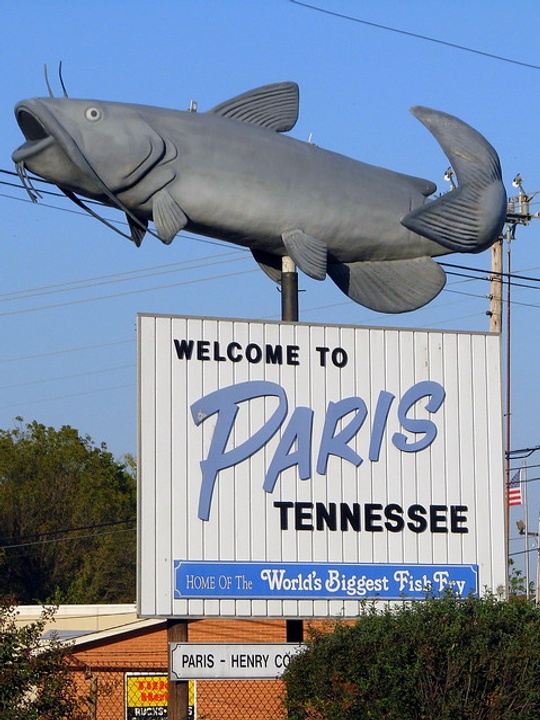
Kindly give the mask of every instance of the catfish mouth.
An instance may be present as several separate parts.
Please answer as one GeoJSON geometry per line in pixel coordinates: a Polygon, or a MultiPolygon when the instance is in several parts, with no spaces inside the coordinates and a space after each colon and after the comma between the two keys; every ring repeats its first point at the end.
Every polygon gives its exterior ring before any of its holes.
{"type": "Polygon", "coordinates": [[[37,154],[47,148],[55,142],[55,138],[49,134],[46,128],[37,116],[24,106],[20,106],[16,111],[16,120],[27,141],[12,153],[12,158],[15,163],[20,163],[37,154]]]}

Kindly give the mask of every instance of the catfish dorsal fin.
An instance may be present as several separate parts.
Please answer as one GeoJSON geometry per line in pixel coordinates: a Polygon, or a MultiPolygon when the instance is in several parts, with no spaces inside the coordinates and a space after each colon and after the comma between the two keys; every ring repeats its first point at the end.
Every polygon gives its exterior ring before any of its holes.
{"type": "Polygon", "coordinates": [[[285,132],[291,130],[297,122],[299,107],[299,89],[297,84],[293,82],[283,82],[263,86],[249,91],[224,102],[209,111],[214,114],[271,129],[277,132],[285,132]]]}

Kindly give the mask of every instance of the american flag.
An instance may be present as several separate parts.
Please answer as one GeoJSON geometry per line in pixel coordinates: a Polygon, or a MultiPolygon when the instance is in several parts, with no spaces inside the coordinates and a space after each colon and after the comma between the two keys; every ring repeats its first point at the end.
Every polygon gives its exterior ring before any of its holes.
{"type": "Polygon", "coordinates": [[[508,486],[508,506],[521,505],[522,503],[521,478],[521,469],[518,469],[511,479],[508,486]]]}

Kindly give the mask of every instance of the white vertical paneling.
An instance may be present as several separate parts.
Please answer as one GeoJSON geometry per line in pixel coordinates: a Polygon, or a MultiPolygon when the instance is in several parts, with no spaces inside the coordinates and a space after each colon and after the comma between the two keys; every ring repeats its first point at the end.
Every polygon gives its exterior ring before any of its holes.
{"type": "MultiPolygon", "coordinates": [[[[282,436],[287,426],[288,421],[298,404],[297,399],[298,390],[297,383],[297,368],[305,365],[305,358],[299,366],[292,364],[282,363],[280,375],[280,383],[287,391],[289,406],[289,414],[278,435],[282,436]]],[[[308,481],[299,481],[297,469],[294,465],[279,475],[277,482],[280,486],[281,494],[286,499],[296,496],[300,489],[301,484],[308,481]]],[[[287,562],[295,562],[299,560],[298,553],[298,534],[305,531],[296,531],[290,525],[287,531],[282,532],[282,559],[287,562]]],[[[288,324],[282,323],[280,327],[280,341],[283,347],[297,346],[296,328],[295,324],[288,324]]],[[[282,601],[282,611],[284,616],[289,617],[297,616],[298,610],[298,600],[287,599],[282,601]]],[[[294,445],[291,451],[295,451],[294,445]]]]}
{"type": "MultiPolygon", "coordinates": [[[[468,479],[462,477],[460,458],[460,434],[459,411],[459,372],[457,358],[457,336],[453,334],[443,334],[443,374],[446,397],[443,407],[443,422],[440,431],[444,437],[445,450],[444,465],[441,469],[446,481],[449,503],[455,505],[464,505],[462,483],[468,479]]],[[[460,564],[463,560],[463,546],[465,534],[457,534],[450,538],[448,562],[452,564],[460,564]]]]}
{"type": "MultiPolygon", "coordinates": [[[[264,560],[267,556],[267,539],[271,531],[268,525],[270,518],[276,525],[275,514],[273,508],[267,512],[267,503],[272,497],[262,491],[265,472],[265,451],[257,453],[250,458],[248,469],[249,475],[247,479],[250,495],[250,513],[245,513],[242,495],[237,502],[237,511],[248,515],[250,532],[249,543],[249,560],[257,561],[264,560]]],[[[265,419],[265,401],[256,401],[250,408],[250,429],[252,434],[264,425],[265,419]]],[[[250,326],[250,339],[262,347],[266,344],[265,332],[266,328],[265,324],[260,323],[250,326]]],[[[249,380],[266,379],[267,372],[266,363],[249,367],[249,380]]],[[[252,600],[251,605],[251,615],[263,617],[267,615],[267,600],[252,600]]],[[[276,527],[273,531],[274,536],[279,540],[279,531],[276,527]]]]}
{"type": "MultiPolygon", "coordinates": [[[[315,349],[327,347],[325,328],[320,326],[313,326],[310,330],[311,374],[310,378],[312,407],[314,411],[314,420],[313,435],[316,447],[319,447],[324,425],[324,420],[328,402],[332,399],[328,395],[325,369],[320,360],[321,352],[315,349]]],[[[314,501],[327,503],[329,498],[329,483],[332,477],[319,475],[315,471],[312,480],[312,496],[314,501]]],[[[326,533],[321,532],[314,532],[312,540],[312,556],[314,562],[326,562],[328,558],[328,549],[326,533]]],[[[313,605],[313,611],[316,616],[323,616],[327,615],[328,603],[324,600],[314,600],[313,605]]],[[[314,461],[316,466],[318,449],[314,461]]]]}
{"type": "MultiPolygon", "coordinates": [[[[171,355],[167,352],[159,352],[159,348],[169,348],[171,343],[171,320],[167,319],[163,322],[158,322],[155,330],[156,354],[156,381],[155,410],[157,419],[155,444],[156,454],[156,487],[161,489],[156,498],[156,524],[158,528],[166,528],[171,526],[172,519],[171,514],[171,458],[170,449],[172,440],[171,435],[172,420],[171,415],[171,355]]],[[[173,558],[171,552],[171,540],[170,533],[158,532],[156,542],[156,591],[158,615],[168,615],[172,609],[171,573],[173,558]]]]}
{"type": "Polygon", "coordinates": [[[138,453],[138,559],[137,577],[138,597],[138,613],[146,615],[156,615],[156,586],[155,581],[156,559],[156,522],[155,509],[157,496],[155,470],[155,429],[156,425],[155,408],[155,319],[150,317],[139,317],[137,326],[138,336],[138,384],[139,406],[138,453]]]}
{"type": "Polygon", "coordinates": [[[505,530],[505,477],[503,471],[503,445],[502,426],[500,422],[500,415],[502,404],[501,371],[501,340],[500,335],[488,335],[486,339],[486,374],[488,391],[487,396],[488,436],[490,440],[488,466],[486,470],[490,479],[491,493],[491,526],[492,540],[491,551],[492,573],[492,586],[494,590],[507,585],[507,565],[505,559],[505,548],[501,553],[500,546],[504,544],[505,530]]]}
{"type": "MultiPolygon", "coordinates": [[[[292,499],[283,497],[281,482],[278,481],[273,494],[262,492],[264,497],[266,510],[265,514],[267,531],[266,546],[267,554],[265,559],[278,561],[283,559],[283,540],[279,525],[279,516],[272,503],[277,500],[292,499]]],[[[278,431],[257,456],[262,465],[258,464],[260,474],[256,479],[259,489],[263,486],[266,470],[270,463],[279,441],[280,434],[278,431]]],[[[265,342],[273,346],[281,344],[280,324],[268,323],[264,325],[265,337],[265,342]]],[[[264,379],[277,384],[281,384],[281,366],[277,364],[267,364],[264,369],[264,379]]],[[[267,615],[279,617],[282,613],[282,600],[266,600],[267,615]]],[[[274,398],[265,400],[265,413],[267,419],[275,411],[277,402],[274,398]]]]}
{"type": "MultiPolygon", "coordinates": [[[[426,508],[434,501],[432,491],[432,471],[430,451],[414,453],[417,482],[417,503],[426,508]]],[[[429,337],[427,332],[415,332],[414,339],[414,356],[415,382],[430,378],[429,365],[429,337]]],[[[427,564],[433,562],[433,545],[434,537],[428,530],[418,534],[418,563],[427,564]]],[[[426,401],[425,399],[415,405],[414,412],[411,410],[411,415],[417,418],[428,418],[429,414],[424,408],[426,401]]],[[[413,435],[411,441],[415,440],[413,435]]],[[[425,518],[429,521],[429,517],[425,518]]]]}
{"type": "MultiPolygon", "coordinates": [[[[378,502],[384,505],[397,503],[402,506],[402,494],[400,464],[400,453],[396,452],[392,444],[382,446],[382,452],[387,448],[385,460],[387,477],[383,492],[380,493],[378,502]]],[[[395,362],[386,362],[386,379],[383,388],[397,395],[389,414],[390,426],[387,430],[387,438],[392,438],[394,423],[397,430],[396,410],[402,391],[398,369],[399,364],[395,362]]],[[[386,562],[403,563],[403,532],[384,531],[382,535],[386,543],[386,562]]],[[[387,358],[399,358],[400,353],[399,336],[398,331],[386,331],[385,336],[385,354],[387,358]]]]}
{"type": "MultiPolygon", "coordinates": [[[[459,383],[459,395],[457,399],[458,412],[459,444],[459,461],[463,504],[469,508],[467,515],[469,533],[463,536],[463,562],[481,562],[477,548],[477,540],[480,533],[485,532],[482,518],[483,512],[482,504],[486,500],[478,496],[476,490],[476,469],[474,461],[474,447],[473,396],[473,384],[471,348],[471,339],[469,335],[457,335],[457,360],[459,383]],[[480,503],[477,514],[477,498],[480,503]]],[[[483,568],[480,568],[480,585],[484,586],[483,568]]]]}
{"type": "MultiPolygon", "coordinates": [[[[477,524],[476,491],[476,465],[474,461],[475,449],[473,406],[473,388],[472,347],[470,335],[458,335],[458,352],[459,390],[458,406],[459,442],[459,462],[461,470],[461,490],[463,502],[469,509],[467,515],[469,532],[463,536],[463,558],[466,563],[468,558],[478,559],[477,540],[478,533],[482,531],[482,507],[478,508],[478,518],[481,524],[477,524]]],[[[485,585],[481,568],[480,577],[481,586],[485,585]]]]}
{"type": "MultiPolygon", "coordinates": [[[[179,361],[174,349],[174,339],[181,339],[186,337],[187,320],[176,318],[172,320],[171,355],[172,399],[172,444],[170,451],[172,458],[171,466],[172,470],[171,509],[173,513],[171,531],[173,554],[173,561],[188,558],[189,554],[188,523],[184,522],[182,516],[182,509],[188,506],[189,476],[186,465],[188,441],[188,424],[191,420],[185,410],[188,406],[188,400],[186,394],[188,386],[188,363],[179,361]]],[[[174,605],[174,612],[178,615],[187,614],[187,600],[175,600],[174,605]]]]}
{"type": "MultiPolygon", "coordinates": [[[[311,364],[307,362],[302,362],[300,371],[296,371],[295,385],[296,389],[296,405],[305,407],[312,408],[311,379],[311,364]]],[[[312,561],[313,555],[313,532],[297,532],[297,557],[303,561],[308,562],[312,561]]],[[[312,479],[300,482],[295,482],[297,501],[314,503],[312,479]]],[[[310,327],[298,324],[295,328],[295,344],[310,351],[310,327]]],[[[308,617],[313,615],[313,600],[299,600],[298,605],[298,615],[308,617]]],[[[312,450],[311,455],[312,459],[311,478],[315,476],[316,450],[319,439],[318,436],[312,435],[312,450]]]]}
{"type": "MultiPolygon", "coordinates": [[[[245,510],[252,507],[252,481],[250,461],[248,458],[234,468],[234,484],[228,501],[231,506],[231,515],[229,519],[226,512],[220,515],[221,521],[225,519],[229,526],[226,530],[230,539],[231,547],[233,553],[232,559],[240,561],[249,561],[251,557],[251,533],[252,513],[245,510]]],[[[235,427],[234,443],[237,447],[253,434],[253,429],[251,413],[252,407],[256,402],[248,403],[243,403],[235,427]]],[[[233,382],[237,384],[250,380],[252,367],[258,377],[265,362],[261,362],[256,364],[250,364],[246,362],[239,362],[234,364],[234,371],[233,382]]],[[[254,326],[247,323],[235,323],[233,327],[234,339],[244,348],[255,342],[253,334],[254,326]]],[[[236,601],[236,616],[249,616],[251,612],[251,600],[246,599],[236,601]]],[[[255,490],[260,492],[255,479],[255,490]]],[[[264,525],[259,529],[264,533],[264,525]]]]}
{"type": "MultiPolygon", "coordinates": [[[[369,497],[364,496],[363,502],[384,505],[386,498],[386,486],[388,478],[387,452],[381,452],[379,461],[375,463],[370,463],[368,457],[369,442],[371,435],[371,426],[380,391],[386,387],[386,367],[387,363],[385,342],[386,332],[370,331],[370,360],[371,368],[370,377],[371,383],[369,396],[362,396],[368,405],[368,418],[364,426],[366,432],[361,454],[364,459],[364,467],[371,472],[371,491],[369,497]]],[[[371,552],[368,562],[383,563],[387,561],[387,541],[385,532],[368,532],[363,523],[363,532],[370,538],[371,552]]],[[[377,521],[375,526],[382,526],[381,522],[377,521]]]]}
{"type": "MultiPolygon", "coordinates": [[[[356,396],[356,357],[355,330],[351,328],[342,328],[340,334],[341,340],[339,345],[346,350],[348,357],[348,365],[341,370],[340,398],[356,396]]],[[[351,462],[341,461],[341,497],[332,498],[339,505],[341,499],[351,505],[358,501],[358,484],[357,469],[351,462]]],[[[341,532],[343,545],[342,555],[344,563],[354,563],[358,561],[358,534],[352,530],[341,532]]],[[[356,601],[343,601],[343,615],[352,617],[358,613],[358,605],[356,601]]],[[[354,448],[354,439],[349,445],[354,448]]],[[[338,523],[338,533],[341,531],[338,523]]]]}
{"type": "MultiPolygon", "coordinates": [[[[371,333],[371,393],[368,405],[368,418],[364,426],[364,439],[362,456],[366,467],[370,467],[372,479],[371,490],[371,499],[367,501],[385,508],[388,498],[388,486],[391,470],[389,466],[389,452],[382,451],[378,462],[370,463],[368,454],[375,411],[381,390],[388,388],[388,368],[392,366],[393,357],[387,354],[387,339],[393,334],[390,330],[383,333],[371,333]]],[[[388,558],[388,535],[384,530],[384,521],[383,510],[376,509],[376,515],[380,518],[375,520],[374,526],[378,530],[371,533],[374,562],[386,562],[388,558]]],[[[390,389],[392,389],[394,379],[390,378],[390,389]]],[[[367,534],[368,530],[364,523],[363,530],[367,534]]]]}
{"type": "Polygon", "coordinates": [[[491,544],[492,539],[491,534],[492,521],[491,514],[491,498],[490,479],[488,473],[489,464],[488,437],[488,426],[486,413],[488,389],[487,384],[485,349],[485,338],[481,336],[471,337],[472,352],[473,404],[474,446],[474,474],[476,482],[476,497],[477,507],[483,505],[484,509],[478,519],[483,530],[478,533],[477,544],[478,557],[483,558],[482,584],[492,587],[491,544]]]}
{"type": "MultiPolygon", "coordinates": [[[[485,334],[454,333],[192,318],[139,317],[139,552],[138,608],[143,615],[269,617],[353,616],[359,611],[357,600],[297,599],[172,599],[173,560],[251,562],[347,563],[480,564],[480,583],[495,587],[505,581],[500,370],[499,339],[485,334]],[[198,518],[202,460],[207,457],[217,420],[215,414],[196,426],[190,412],[191,405],[205,395],[225,386],[262,379],[280,385],[288,395],[288,415],[276,435],[251,457],[218,473],[208,522],[198,518]],[[363,426],[349,444],[364,460],[359,467],[331,454],[325,476],[315,472],[328,403],[356,396],[364,399],[369,412],[363,426]],[[298,406],[313,410],[312,478],[300,481],[296,465],[280,473],[273,493],[263,492],[264,477],[292,414],[298,406]],[[411,443],[419,438],[399,425],[398,408],[403,393],[424,379],[442,383],[447,396],[441,409],[433,416],[425,408],[425,398],[410,409],[407,416],[432,420],[439,432],[433,445],[420,452],[400,452],[391,441],[395,432],[404,432],[411,443]],[[407,526],[407,509],[413,504],[448,506],[448,527],[451,505],[467,505],[467,533],[414,533],[407,526]],[[339,503],[381,504],[380,532],[367,530],[363,511],[361,531],[340,529],[339,503]],[[378,460],[371,462],[368,455],[377,402],[382,390],[394,394],[378,460]],[[312,504],[314,530],[296,529],[294,511],[289,512],[289,529],[281,529],[276,500],[312,504]],[[225,357],[228,343],[236,342],[242,355],[250,342],[263,349],[261,362],[233,362],[225,357]],[[385,527],[384,507],[392,502],[404,508],[404,530],[390,533],[385,527]],[[336,503],[338,528],[316,527],[316,504],[336,503]],[[264,345],[281,345],[285,356],[282,365],[264,362],[264,345]],[[194,341],[192,360],[177,358],[173,339],[194,341]],[[331,352],[342,347],[349,357],[346,366],[339,368],[332,361],[331,352]],[[286,363],[286,346],[299,346],[299,365],[286,363]],[[208,342],[208,358],[197,357],[197,340],[208,342]],[[316,347],[328,348],[324,364],[316,347]]],[[[241,403],[226,452],[256,433],[277,409],[277,398],[270,397],[241,403]]],[[[350,423],[352,414],[339,421],[336,434],[350,423]]]]}
{"type": "MultiPolygon", "coordinates": [[[[212,429],[215,425],[215,416],[196,427],[192,420],[190,408],[205,392],[203,380],[203,373],[204,363],[192,359],[186,362],[188,373],[186,395],[187,404],[185,409],[188,429],[187,438],[187,445],[185,449],[186,459],[186,471],[188,479],[188,491],[187,516],[189,552],[188,558],[196,558],[205,559],[204,550],[204,524],[198,517],[199,496],[201,487],[201,475],[200,462],[207,456],[212,429]]],[[[186,340],[192,339],[196,341],[203,338],[202,330],[203,326],[202,319],[192,318],[187,321],[185,329],[186,340]]],[[[204,603],[200,600],[188,600],[189,614],[194,615],[202,615],[204,610],[204,603]]],[[[217,507],[213,504],[211,517],[217,518],[217,507]]]]}
{"type": "MultiPolygon", "coordinates": [[[[446,506],[447,511],[441,511],[441,516],[446,516],[446,533],[431,533],[433,538],[432,549],[434,558],[441,563],[448,563],[449,544],[455,542],[457,536],[453,536],[450,532],[450,511],[449,506],[452,502],[450,496],[451,492],[448,480],[444,473],[446,448],[445,448],[444,421],[444,402],[443,404],[438,425],[442,428],[438,432],[436,440],[431,446],[429,451],[431,467],[431,500],[433,504],[446,506]]],[[[442,343],[444,338],[441,333],[433,332],[428,335],[428,375],[430,380],[435,380],[444,386],[444,369],[442,343]]]]}
{"type": "MultiPolygon", "coordinates": [[[[208,560],[216,560],[222,555],[224,559],[233,559],[230,544],[224,547],[221,538],[224,528],[230,522],[227,514],[221,507],[222,497],[227,494],[227,489],[222,486],[230,482],[232,471],[226,471],[219,476],[216,482],[212,503],[212,513],[217,521],[201,523],[203,535],[203,559],[208,560]]],[[[202,378],[201,397],[221,386],[228,384],[227,379],[221,376],[221,362],[212,359],[201,361],[202,378]]],[[[211,344],[207,352],[210,357],[214,359],[215,353],[213,343],[214,339],[221,343],[221,335],[231,336],[230,323],[219,323],[214,320],[203,320],[200,338],[212,340],[211,344]]],[[[221,605],[219,600],[204,600],[204,614],[211,616],[219,615],[221,611],[221,605]]],[[[210,424],[214,425],[217,417],[204,421],[203,427],[210,424]]],[[[230,495],[234,494],[231,487],[230,495]]],[[[208,451],[208,447],[205,452],[205,458],[208,451]]]]}
{"type": "MultiPolygon", "coordinates": [[[[399,388],[390,416],[387,432],[387,442],[389,447],[394,432],[401,431],[397,418],[397,406],[404,390],[409,388],[416,382],[415,371],[415,332],[400,333],[399,365],[397,370],[400,379],[399,388]]],[[[399,459],[401,470],[400,476],[401,492],[401,507],[405,510],[412,505],[419,503],[418,484],[415,455],[411,453],[401,453],[399,459]]],[[[408,520],[405,516],[405,528],[403,534],[403,560],[418,562],[418,543],[419,535],[408,530],[407,525],[408,520]]]]}
{"type": "MultiPolygon", "coordinates": [[[[341,347],[341,340],[340,327],[327,327],[325,334],[325,344],[330,350],[327,357],[325,383],[328,390],[327,405],[330,400],[335,402],[344,397],[342,390],[342,376],[347,373],[346,367],[340,369],[332,358],[333,353],[341,347]]],[[[339,502],[343,497],[343,467],[344,463],[342,459],[331,456],[326,477],[328,502],[339,502]]],[[[317,533],[325,536],[327,548],[327,558],[337,563],[343,563],[343,533],[326,529],[317,533]]],[[[328,611],[331,615],[338,616],[343,612],[343,600],[331,600],[328,604],[328,611]]],[[[349,419],[347,416],[337,427],[336,433],[348,423],[349,419]]],[[[339,361],[336,355],[335,360],[339,361]]]]}
{"type": "MultiPolygon", "coordinates": [[[[235,560],[235,536],[238,529],[237,519],[235,513],[235,490],[240,489],[236,487],[236,478],[238,473],[242,475],[245,471],[245,464],[224,469],[218,475],[216,482],[216,496],[213,502],[216,512],[216,518],[219,530],[218,556],[210,559],[235,560]]],[[[244,324],[230,321],[221,321],[214,326],[215,321],[205,321],[205,337],[218,340],[220,351],[229,343],[235,341],[241,343],[245,347],[246,330],[244,324]],[[243,336],[237,339],[237,333],[243,336]]],[[[207,364],[214,366],[213,373],[208,367],[205,379],[208,383],[205,387],[205,395],[218,387],[222,388],[236,383],[236,375],[239,371],[237,367],[245,362],[215,361],[207,364]],[[218,383],[211,381],[215,374],[218,383]]],[[[236,601],[231,599],[220,600],[220,613],[226,615],[235,615],[236,601]]],[[[241,442],[238,417],[232,431],[226,451],[230,450],[241,442]]],[[[246,421],[247,415],[245,403],[241,403],[238,415],[244,417],[244,432],[248,431],[246,421]]]]}
{"type": "MultiPolygon", "coordinates": [[[[372,335],[369,329],[355,329],[355,360],[354,373],[355,395],[363,399],[369,409],[372,393],[372,382],[370,370],[372,353],[371,344],[372,335]]],[[[368,417],[360,431],[351,444],[363,461],[356,469],[357,487],[357,501],[362,508],[365,502],[372,502],[372,490],[371,486],[372,466],[367,457],[369,448],[371,417],[368,417]]],[[[364,520],[362,516],[362,528],[356,539],[357,545],[357,562],[368,563],[373,560],[371,535],[363,531],[364,520]]]]}

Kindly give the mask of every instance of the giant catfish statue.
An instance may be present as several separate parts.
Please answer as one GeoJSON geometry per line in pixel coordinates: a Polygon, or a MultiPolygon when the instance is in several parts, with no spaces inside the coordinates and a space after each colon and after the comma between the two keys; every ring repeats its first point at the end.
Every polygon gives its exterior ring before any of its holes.
{"type": "Polygon", "coordinates": [[[437,187],[430,181],[366,164],[281,134],[294,128],[298,115],[298,86],[290,81],[257,88],[224,102],[207,112],[180,111],[133,104],[53,97],[24,100],[15,106],[15,117],[27,141],[12,154],[22,179],[28,184],[27,169],[58,186],[69,197],[88,209],[75,193],[121,209],[126,214],[132,240],[139,246],[147,230],[168,244],[181,229],[248,247],[263,271],[279,283],[282,256],[289,255],[304,274],[321,281],[328,275],[349,298],[376,311],[396,313],[417,309],[434,298],[445,285],[446,274],[432,258],[453,252],[478,252],[489,247],[498,237],[505,219],[506,201],[498,155],[482,135],[454,116],[419,106],[411,110],[438,140],[455,170],[459,187],[435,199],[430,199],[437,187]],[[156,232],[147,227],[152,219],[156,232]]]}

